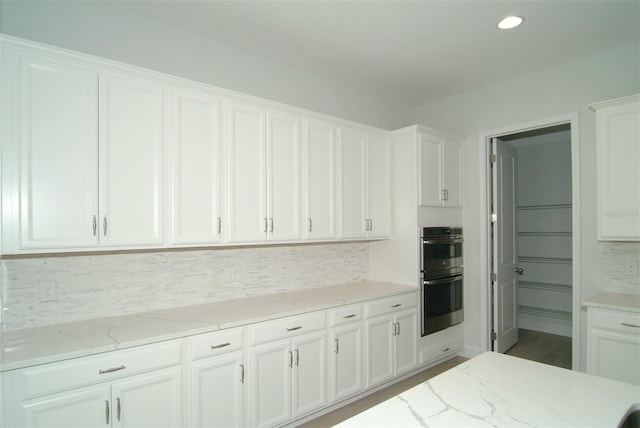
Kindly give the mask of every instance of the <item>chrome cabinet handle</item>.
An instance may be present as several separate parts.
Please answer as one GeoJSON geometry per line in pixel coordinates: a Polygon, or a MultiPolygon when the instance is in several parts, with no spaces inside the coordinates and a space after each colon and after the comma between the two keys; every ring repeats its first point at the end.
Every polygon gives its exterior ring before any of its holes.
{"type": "Polygon", "coordinates": [[[631,323],[621,323],[622,326],[625,326],[635,328],[640,328],[640,325],[631,323]]]}
{"type": "Polygon", "coordinates": [[[93,230],[93,236],[96,236],[97,230],[97,216],[95,215],[93,215],[93,222],[92,226],[93,230]]]}
{"type": "Polygon", "coordinates": [[[311,232],[312,230],[312,219],[310,218],[308,218],[308,232],[311,232]]]}
{"type": "Polygon", "coordinates": [[[447,201],[448,199],[448,190],[446,189],[442,189],[442,199],[443,201],[447,201]]]}
{"type": "Polygon", "coordinates": [[[372,219],[369,219],[369,231],[372,231],[373,229],[373,223],[372,219]]]}
{"type": "Polygon", "coordinates": [[[399,336],[400,334],[400,322],[395,323],[396,325],[396,336],[399,336]]]}
{"type": "Polygon", "coordinates": [[[356,316],[356,314],[352,314],[348,315],[344,315],[343,318],[348,319],[348,318],[352,318],[356,316]]]}
{"type": "Polygon", "coordinates": [[[107,218],[106,214],[103,218],[103,235],[105,236],[107,235],[108,221],[107,223],[107,218]]]}
{"type": "Polygon", "coordinates": [[[394,304],[390,306],[393,308],[396,308],[401,306],[401,304],[399,303],[398,304],[394,304]]]}
{"type": "Polygon", "coordinates": [[[215,345],[210,345],[210,348],[213,349],[217,349],[222,348],[228,346],[232,345],[231,344],[230,342],[226,342],[221,344],[215,345]]]}
{"type": "Polygon", "coordinates": [[[446,352],[450,350],[450,347],[445,347],[447,348],[442,349],[442,352],[446,352]]]}
{"type": "Polygon", "coordinates": [[[289,357],[290,355],[289,362],[289,367],[292,368],[293,366],[293,352],[291,351],[289,351],[289,357]]]}
{"type": "Polygon", "coordinates": [[[116,398],[117,402],[117,420],[120,421],[121,421],[121,402],[119,397],[116,398]]]}
{"type": "Polygon", "coordinates": [[[300,358],[300,354],[298,349],[295,350],[296,356],[296,363],[295,361],[296,366],[299,366],[300,358]]]}
{"type": "Polygon", "coordinates": [[[337,338],[334,339],[335,343],[335,351],[333,351],[337,354],[339,354],[339,339],[337,338]]]}
{"type": "Polygon", "coordinates": [[[98,374],[105,374],[114,372],[126,369],[126,366],[122,365],[120,365],[120,366],[107,369],[100,369],[98,372],[98,374]]]}
{"type": "Polygon", "coordinates": [[[110,422],[110,410],[109,401],[107,400],[105,400],[105,419],[107,426],[110,422]]]}
{"type": "Polygon", "coordinates": [[[271,216],[269,220],[270,222],[269,232],[272,233],[274,232],[274,222],[272,217],[271,216]]]}
{"type": "Polygon", "coordinates": [[[286,331],[293,331],[297,330],[302,329],[302,326],[295,326],[297,327],[286,328],[286,331]]]}
{"type": "Polygon", "coordinates": [[[397,330],[396,323],[392,323],[393,329],[392,335],[395,336],[397,336],[397,330]]]}
{"type": "Polygon", "coordinates": [[[219,215],[217,218],[217,233],[220,234],[221,232],[221,218],[219,215]]]}
{"type": "Polygon", "coordinates": [[[244,364],[240,364],[241,370],[241,377],[240,382],[244,384],[245,378],[245,368],[244,364]]]}
{"type": "Polygon", "coordinates": [[[265,216],[263,219],[264,225],[264,233],[266,234],[268,230],[268,220],[265,216]]]}

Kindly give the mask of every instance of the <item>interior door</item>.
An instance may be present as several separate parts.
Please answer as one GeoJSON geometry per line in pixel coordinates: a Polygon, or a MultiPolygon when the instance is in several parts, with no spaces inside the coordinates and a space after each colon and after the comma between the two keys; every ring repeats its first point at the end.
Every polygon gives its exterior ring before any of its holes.
{"type": "Polygon", "coordinates": [[[516,150],[512,147],[496,138],[491,143],[493,156],[492,169],[492,199],[494,216],[492,231],[493,255],[493,272],[495,276],[492,281],[493,313],[492,327],[494,344],[493,349],[498,352],[503,353],[515,344],[518,340],[517,285],[516,207],[516,150]]]}

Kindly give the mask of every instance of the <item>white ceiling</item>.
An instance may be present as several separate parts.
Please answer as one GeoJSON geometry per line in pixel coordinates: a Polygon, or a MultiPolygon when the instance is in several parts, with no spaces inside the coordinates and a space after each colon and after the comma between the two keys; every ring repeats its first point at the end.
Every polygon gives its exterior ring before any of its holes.
{"type": "Polygon", "coordinates": [[[459,1],[429,0],[413,1],[272,1],[113,0],[113,4],[135,14],[140,15],[242,48],[273,60],[414,106],[433,100],[529,73],[624,44],[640,42],[640,0],[628,1],[615,0],[459,1]],[[515,30],[501,31],[496,29],[497,20],[509,14],[524,16],[524,24],[515,30]]]}

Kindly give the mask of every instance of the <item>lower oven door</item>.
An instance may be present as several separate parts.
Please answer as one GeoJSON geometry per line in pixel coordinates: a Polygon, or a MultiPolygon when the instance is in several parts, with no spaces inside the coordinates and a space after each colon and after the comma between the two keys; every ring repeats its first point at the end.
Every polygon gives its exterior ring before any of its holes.
{"type": "Polygon", "coordinates": [[[421,291],[422,315],[421,332],[422,336],[442,330],[459,323],[463,321],[463,275],[447,277],[430,280],[424,280],[421,291]]]}

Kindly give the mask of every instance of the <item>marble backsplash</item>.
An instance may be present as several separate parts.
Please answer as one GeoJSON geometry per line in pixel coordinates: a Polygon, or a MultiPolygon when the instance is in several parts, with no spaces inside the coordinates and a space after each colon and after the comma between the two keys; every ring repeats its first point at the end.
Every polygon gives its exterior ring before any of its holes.
{"type": "Polygon", "coordinates": [[[612,291],[631,294],[640,294],[640,242],[606,242],[601,244],[602,254],[602,266],[603,288],[612,291]],[[635,266],[635,273],[629,272],[629,268],[635,266]]]}
{"type": "Polygon", "coordinates": [[[211,302],[356,281],[367,279],[369,263],[367,243],[333,243],[323,244],[165,251],[159,252],[100,253],[12,258],[1,259],[2,325],[4,331],[53,324],[211,302]]]}

